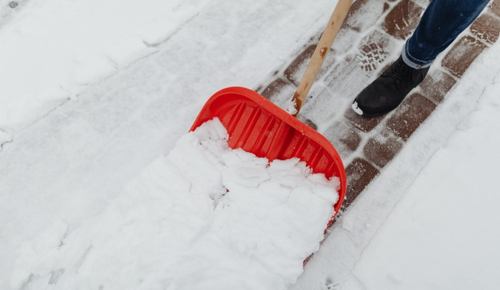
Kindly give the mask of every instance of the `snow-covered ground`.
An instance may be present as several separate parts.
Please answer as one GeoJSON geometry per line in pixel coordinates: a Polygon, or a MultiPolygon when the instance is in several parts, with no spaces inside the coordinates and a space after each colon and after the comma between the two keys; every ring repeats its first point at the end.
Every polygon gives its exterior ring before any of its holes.
{"type": "Polygon", "coordinates": [[[14,7],[5,0],[1,4],[7,21],[0,30],[0,79],[4,80],[0,89],[0,127],[13,133],[22,128],[54,107],[74,97],[90,83],[95,82],[127,65],[132,61],[157,51],[157,46],[171,37],[177,30],[195,17],[210,0],[174,0],[164,1],[158,0],[134,1],[113,0],[67,1],[61,0],[33,1],[29,0],[14,7]]]}
{"type": "MultiPolygon", "coordinates": [[[[229,85],[258,86],[319,30],[328,18],[333,1],[216,0],[162,1],[100,1],[24,0],[14,8],[8,7],[10,1],[0,1],[0,76],[5,82],[0,89],[0,186],[0,289],[40,289],[41,273],[48,274],[47,289],[53,289],[73,271],[44,250],[53,243],[90,238],[77,228],[106,232],[92,227],[99,224],[98,217],[108,217],[114,201],[124,198],[127,186],[145,174],[153,161],[171,150],[186,131],[202,104],[214,91],[229,85]]],[[[494,272],[498,267],[499,220],[495,210],[499,197],[495,192],[495,165],[500,162],[498,147],[498,115],[500,83],[500,48],[497,44],[472,65],[459,84],[372,185],[358,199],[338,222],[293,289],[313,290],[342,289],[496,289],[500,282],[494,272]]],[[[70,261],[88,260],[86,248],[75,247],[75,256],[70,261]]]]}
{"type": "MultiPolygon", "coordinates": [[[[31,117],[38,120],[6,136],[0,155],[0,289],[14,289],[13,280],[23,280],[22,287],[29,290],[34,279],[30,272],[21,278],[13,276],[23,243],[36,240],[55,225],[65,225],[70,228],[77,226],[103,212],[111,201],[122,194],[126,185],[140,174],[155,159],[171,150],[178,138],[186,132],[205,100],[215,91],[230,85],[255,87],[268,78],[271,73],[299,49],[328,19],[331,2],[326,0],[312,2],[263,0],[235,1],[213,0],[187,22],[179,23],[177,32],[156,47],[157,52],[124,66],[104,79],[91,83],[62,106],[47,106],[51,111],[31,117]]],[[[17,15],[11,15],[1,28],[4,34],[14,25],[17,15]]],[[[107,11],[110,21],[121,10],[116,7],[108,7],[107,11]]],[[[2,106],[17,102],[17,98],[2,98],[2,106]]],[[[29,3],[44,5],[39,2],[26,2],[19,14],[30,9],[29,3]]],[[[60,85],[52,81],[44,85],[52,89],[60,85]]],[[[35,45],[24,54],[38,53],[35,45]]],[[[31,6],[31,13],[37,13],[37,6],[31,6]]],[[[10,62],[13,72],[17,71],[15,64],[10,62]]],[[[54,267],[54,273],[59,273],[60,267],[54,267]]],[[[14,48],[16,43],[8,43],[14,48]]],[[[99,70],[95,69],[97,79],[99,70]]]]}

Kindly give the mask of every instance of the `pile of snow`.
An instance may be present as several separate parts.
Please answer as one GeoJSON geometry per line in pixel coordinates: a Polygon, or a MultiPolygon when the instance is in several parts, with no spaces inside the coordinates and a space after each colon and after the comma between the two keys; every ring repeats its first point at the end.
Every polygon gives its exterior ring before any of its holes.
{"type": "Polygon", "coordinates": [[[332,205],[338,200],[338,178],[327,180],[324,175],[311,173],[304,163],[296,159],[269,162],[239,149],[230,149],[227,144],[227,133],[221,122],[216,119],[206,123],[194,132],[184,135],[169,154],[156,160],[138,177],[130,182],[121,196],[111,201],[103,212],[76,225],[68,225],[63,221],[55,224],[37,238],[26,242],[20,247],[11,284],[15,288],[29,285],[29,289],[206,289],[273,289],[287,289],[302,272],[304,259],[317,250],[322,239],[325,226],[333,213],[332,205]]]}

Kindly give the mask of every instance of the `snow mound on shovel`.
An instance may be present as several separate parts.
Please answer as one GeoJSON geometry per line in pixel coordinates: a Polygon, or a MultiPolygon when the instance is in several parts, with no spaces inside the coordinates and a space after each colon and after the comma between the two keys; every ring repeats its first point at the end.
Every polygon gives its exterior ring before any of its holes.
{"type": "Polygon", "coordinates": [[[304,259],[318,249],[326,223],[333,213],[332,205],[337,201],[338,179],[327,180],[323,175],[311,173],[305,164],[296,159],[272,162],[243,151],[227,148],[227,131],[217,119],[206,123],[197,130],[182,137],[170,153],[152,163],[139,177],[132,181],[121,196],[111,202],[104,211],[78,225],[56,224],[45,234],[23,245],[16,267],[13,285],[23,286],[25,277],[30,277],[29,285],[34,289],[133,289],[201,289],[244,289],[273,290],[286,289],[301,273],[304,259]]]}

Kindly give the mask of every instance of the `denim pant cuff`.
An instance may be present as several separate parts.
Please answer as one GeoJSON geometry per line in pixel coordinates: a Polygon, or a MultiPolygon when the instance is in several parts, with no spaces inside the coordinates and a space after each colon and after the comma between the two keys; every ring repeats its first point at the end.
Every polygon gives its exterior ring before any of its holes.
{"type": "Polygon", "coordinates": [[[420,69],[429,67],[432,63],[432,61],[425,61],[419,60],[412,56],[409,52],[408,46],[409,44],[409,39],[405,44],[402,51],[401,56],[404,63],[410,67],[414,69],[420,69]]]}

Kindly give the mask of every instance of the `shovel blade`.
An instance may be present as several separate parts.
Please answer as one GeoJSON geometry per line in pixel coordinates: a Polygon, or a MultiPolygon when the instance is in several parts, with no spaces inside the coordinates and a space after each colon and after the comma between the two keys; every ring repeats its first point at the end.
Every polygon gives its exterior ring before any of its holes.
{"type": "MultiPolygon", "coordinates": [[[[227,130],[229,137],[228,141],[230,148],[240,148],[259,157],[265,157],[271,161],[277,159],[283,160],[296,157],[305,162],[314,173],[322,173],[328,178],[335,176],[340,179],[339,198],[334,207],[336,214],[340,209],[346,193],[346,178],[344,166],[337,152],[333,146],[327,139],[312,128],[301,122],[291,115],[252,90],[240,87],[230,87],[221,90],[214,94],[205,104],[192,126],[191,131],[195,129],[205,122],[218,117],[227,130]]],[[[333,222],[333,216],[328,225],[333,222]]]]}

